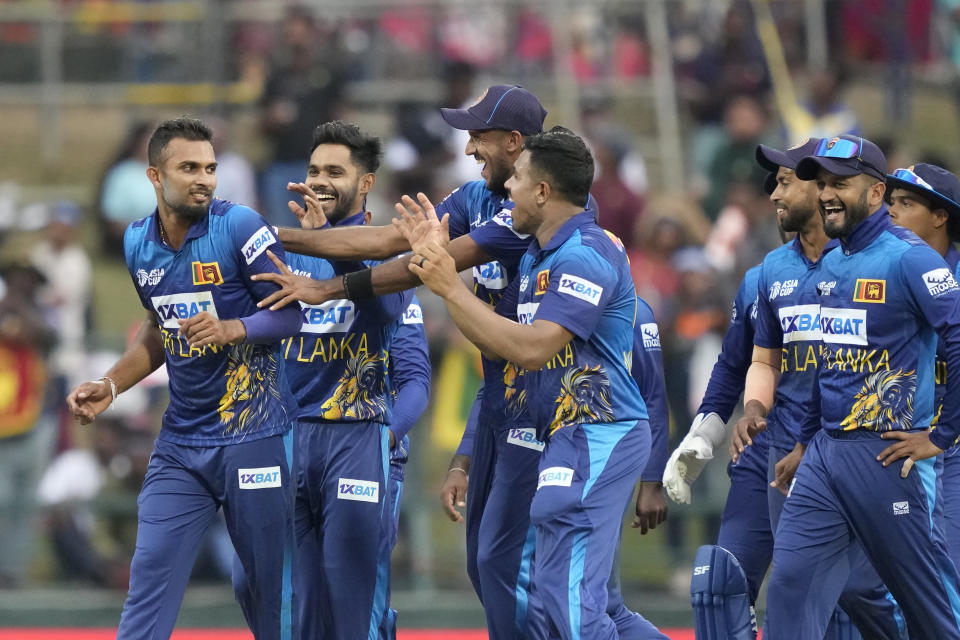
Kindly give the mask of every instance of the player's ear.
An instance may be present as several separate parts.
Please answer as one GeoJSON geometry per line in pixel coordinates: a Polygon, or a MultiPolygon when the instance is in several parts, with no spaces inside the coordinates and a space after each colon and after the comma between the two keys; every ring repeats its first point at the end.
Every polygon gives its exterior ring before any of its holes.
{"type": "Polygon", "coordinates": [[[868,189],[868,204],[872,207],[879,206],[883,203],[886,186],[884,182],[878,180],[868,189]]]}
{"type": "Polygon", "coordinates": [[[370,192],[374,185],[376,181],[376,175],[373,173],[366,173],[361,176],[359,184],[359,192],[365,195],[370,192]]]}
{"type": "Polygon", "coordinates": [[[158,168],[153,166],[149,166],[146,170],[146,175],[156,190],[161,188],[158,168]]]}
{"type": "Polygon", "coordinates": [[[938,229],[946,225],[949,217],[949,213],[945,209],[941,208],[938,208],[931,211],[931,213],[934,218],[934,227],[938,229]]]}
{"type": "Polygon", "coordinates": [[[505,142],[506,146],[506,152],[519,154],[522,149],[524,140],[523,134],[515,130],[510,132],[509,131],[505,142]]]}
{"type": "Polygon", "coordinates": [[[551,186],[546,180],[541,180],[537,185],[535,196],[535,200],[538,206],[543,206],[550,198],[552,191],[551,186]]]}

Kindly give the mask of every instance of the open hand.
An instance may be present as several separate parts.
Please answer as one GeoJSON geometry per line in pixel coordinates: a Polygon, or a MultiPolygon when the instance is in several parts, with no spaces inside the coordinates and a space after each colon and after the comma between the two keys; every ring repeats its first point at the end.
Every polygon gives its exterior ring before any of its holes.
{"type": "Polygon", "coordinates": [[[434,206],[423,192],[417,194],[418,202],[406,194],[401,198],[401,202],[394,205],[399,217],[393,219],[392,224],[403,236],[408,242],[415,253],[420,253],[419,248],[433,242],[444,248],[449,242],[449,214],[444,214],[443,218],[438,220],[434,206]]]}
{"type": "Polygon", "coordinates": [[[267,281],[278,285],[279,289],[262,300],[256,305],[260,308],[268,307],[272,310],[277,310],[297,301],[315,305],[324,303],[330,299],[320,281],[304,276],[295,275],[269,248],[265,253],[278,269],[279,273],[265,272],[251,276],[253,281],[267,281]]]}
{"type": "Polygon", "coordinates": [[[297,183],[291,182],[287,184],[287,190],[293,193],[303,196],[304,206],[300,206],[298,203],[292,200],[287,202],[290,210],[297,218],[303,229],[318,229],[327,225],[327,219],[323,211],[316,193],[304,183],[297,183]]]}

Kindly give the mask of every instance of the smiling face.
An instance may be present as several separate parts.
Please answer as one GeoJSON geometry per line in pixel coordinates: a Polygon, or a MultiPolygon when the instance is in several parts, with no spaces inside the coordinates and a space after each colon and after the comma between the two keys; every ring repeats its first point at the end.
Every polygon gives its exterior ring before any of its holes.
{"type": "Polygon", "coordinates": [[[210,142],[189,140],[182,138],[173,138],[165,148],[158,167],[148,167],[147,174],[154,186],[159,201],[177,215],[191,221],[198,220],[207,214],[217,183],[216,169],[217,165],[213,148],[210,142]]]}
{"type": "Polygon", "coordinates": [[[786,232],[800,232],[806,227],[817,212],[817,187],[813,182],[800,180],[792,169],[780,167],[777,173],[775,190],[770,194],[770,199],[775,206],[779,227],[786,232]]]}
{"type": "Polygon", "coordinates": [[[539,199],[543,199],[542,182],[530,165],[530,151],[523,151],[514,163],[512,173],[505,183],[505,187],[514,205],[512,213],[512,225],[514,230],[519,233],[528,234],[536,233],[543,220],[539,199]]]}
{"type": "Polygon", "coordinates": [[[365,172],[352,161],[350,149],[346,145],[336,144],[320,144],[313,151],[310,157],[305,184],[317,194],[322,210],[331,224],[335,225],[347,217],[360,211],[363,206],[363,199],[372,187],[374,174],[365,172]]]}
{"type": "Polygon", "coordinates": [[[891,193],[889,210],[891,221],[895,224],[906,228],[912,231],[925,241],[929,243],[946,224],[948,215],[944,208],[931,209],[931,203],[928,199],[913,191],[901,188],[895,188],[891,193]]]}
{"type": "Polygon", "coordinates": [[[478,164],[483,165],[481,176],[485,181],[488,190],[501,193],[505,190],[505,183],[511,174],[514,159],[510,151],[511,137],[511,132],[499,130],[476,131],[471,129],[468,133],[470,137],[465,148],[465,155],[474,157],[478,164]]]}
{"type": "Polygon", "coordinates": [[[846,238],[858,224],[881,206],[885,185],[864,174],[858,174],[854,176],[839,176],[820,169],[816,179],[820,212],[824,222],[824,231],[829,238],[846,238]]]}

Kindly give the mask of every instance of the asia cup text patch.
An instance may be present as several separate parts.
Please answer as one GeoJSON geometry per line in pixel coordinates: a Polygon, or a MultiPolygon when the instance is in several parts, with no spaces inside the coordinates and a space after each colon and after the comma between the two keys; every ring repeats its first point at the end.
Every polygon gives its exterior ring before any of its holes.
{"type": "Polygon", "coordinates": [[[857,279],[854,289],[853,301],[864,303],[885,303],[885,280],[879,279],[857,279]]]}

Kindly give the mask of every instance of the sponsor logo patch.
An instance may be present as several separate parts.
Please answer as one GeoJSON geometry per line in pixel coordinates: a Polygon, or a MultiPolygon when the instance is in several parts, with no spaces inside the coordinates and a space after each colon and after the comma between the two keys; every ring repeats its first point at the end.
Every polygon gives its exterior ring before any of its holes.
{"type": "Polygon", "coordinates": [[[548,290],[549,286],[549,269],[538,272],[536,280],[537,284],[537,287],[535,291],[535,295],[542,295],[548,290]]]}
{"type": "Polygon", "coordinates": [[[540,472],[539,476],[537,489],[547,486],[560,486],[567,487],[571,486],[574,474],[573,469],[561,467],[549,467],[540,472]]]}
{"type": "Polygon", "coordinates": [[[565,274],[561,274],[558,292],[572,296],[598,306],[603,291],[602,287],[588,280],[573,275],[565,274]]]}
{"type": "Polygon", "coordinates": [[[375,503],[379,502],[379,483],[377,482],[351,479],[347,478],[339,478],[338,482],[337,499],[367,502],[375,503]]]}
{"type": "Polygon", "coordinates": [[[507,443],[543,452],[545,443],[536,439],[536,431],[532,428],[511,428],[508,432],[507,439],[507,443]]]}
{"type": "Polygon", "coordinates": [[[519,324],[532,324],[539,306],[539,303],[521,303],[517,305],[517,316],[519,324]]]}
{"type": "Polygon", "coordinates": [[[354,321],[355,313],[355,305],[353,301],[344,299],[329,301],[320,305],[307,305],[301,303],[302,326],[300,331],[308,333],[322,333],[345,332],[354,321]]]}
{"type": "Polygon", "coordinates": [[[866,325],[866,309],[850,309],[821,307],[820,323],[822,340],[826,343],[860,345],[867,345],[868,339],[866,325]]]}
{"type": "Polygon", "coordinates": [[[163,296],[153,296],[151,300],[163,327],[169,329],[179,329],[178,320],[189,318],[202,312],[208,312],[215,318],[219,319],[211,291],[201,291],[189,293],[175,294],[163,296]]]}
{"type": "Polygon", "coordinates": [[[507,277],[505,271],[502,267],[499,262],[493,261],[473,268],[473,277],[475,282],[491,290],[501,290],[507,287],[507,277]]]}
{"type": "Polygon", "coordinates": [[[148,285],[151,286],[156,286],[165,274],[165,270],[162,268],[152,268],[149,272],[142,268],[137,270],[136,275],[138,284],[141,288],[148,285]]]}
{"type": "Polygon", "coordinates": [[[892,502],[893,515],[907,515],[910,513],[909,502],[907,501],[900,501],[898,502],[892,502]]]}
{"type": "Polygon", "coordinates": [[[417,303],[411,303],[404,312],[402,321],[404,325],[423,324],[422,308],[417,303]]]}
{"type": "MultiPolygon", "coordinates": [[[[885,280],[879,279],[857,279],[854,290],[853,301],[864,303],[885,303],[885,280]]],[[[943,270],[949,273],[946,269],[943,270]]]]}
{"type": "Polygon", "coordinates": [[[279,465],[270,467],[245,469],[238,469],[239,483],[239,489],[260,489],[281,487],[281,475],[279,465]]]}
{"type": "Polygon", "coordinates": [[[923,274],[922,278],[930,294],[935,297],[958,288],[958,284],[954,276],[948,268],[939,268],[923,274]]]}
{"type": "Polygon", "coordinates": [[[276,239],[268,226],[261,226],[247,241],[241,249],[241,251],[248,265],[252,263],[255,259],[265,252],[268,247],[276,242],[276,239]]]}
{"type": "Polygon", "coordinates": [[[646,349],[659,349],[661,345],[658,325],[655,323],[644,323],[640,325],[643,343],[643,347],[646,349]]]}
{"type": "Polygon", "coordinates": [[[209,263],[194,261],[192,263],[193,285],[200,285],[208,284],[219,285],[223,283],[223,279],[221,273],[218,262],[209,262],[209,263]]]}
{"type": "Polygon", "coordinates": [[[820,305],[796,305],[780,308],[778,312],[783,333],[783,343],[814,340],[820,340],[821,332],[820,305]]]}

